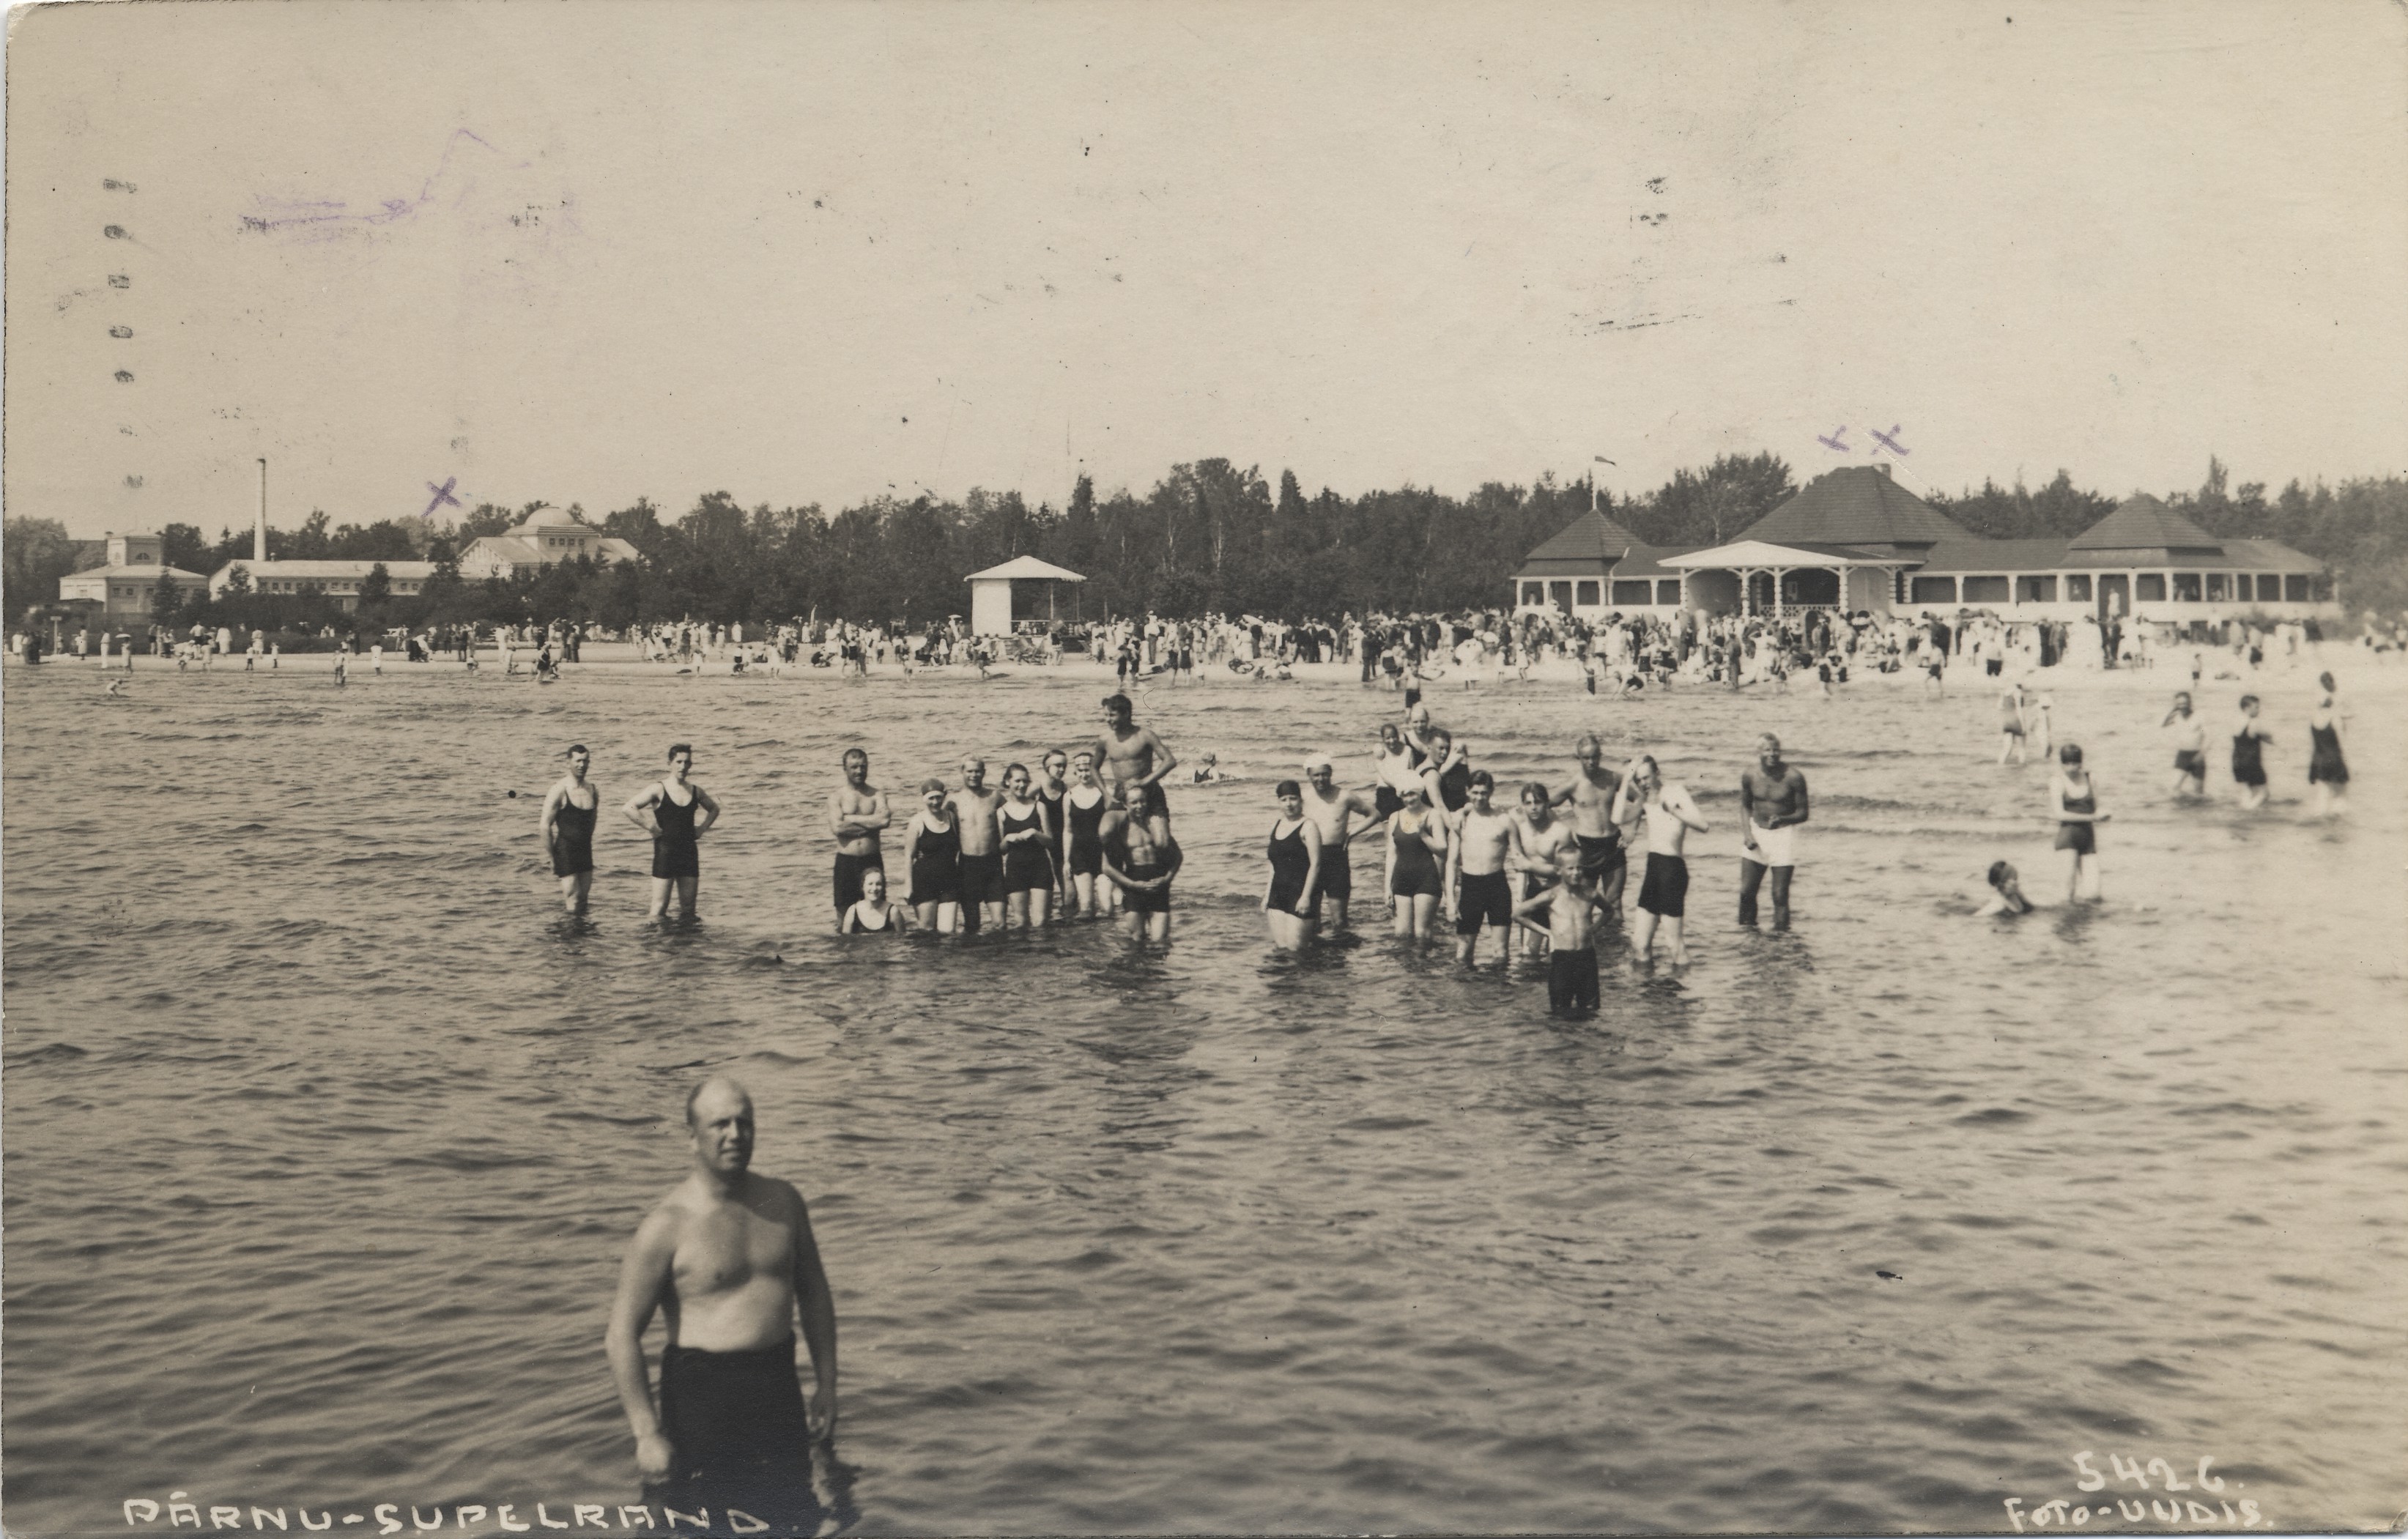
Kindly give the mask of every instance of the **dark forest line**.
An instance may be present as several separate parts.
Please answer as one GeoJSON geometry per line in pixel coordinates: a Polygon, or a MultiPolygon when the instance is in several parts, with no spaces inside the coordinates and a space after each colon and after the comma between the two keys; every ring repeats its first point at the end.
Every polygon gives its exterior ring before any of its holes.
{"type": "MultiPolygon", "coordinates": [[[[918,624],[968,611],[966,574],[1028,554],[1086,575],[1079,598],[1087,618],[1149,612],[1184,618],[1213,611],[1294,620],[1354,614],[1457,611],[1507,605],[1511,576],[1527,551],[1589,509],[1591,486],[1545,475],[1529,487],[1491,482],[1464,497],[1411,486],[1345,497],[1326,489],[1308,497],[1291,471],[1272,485],[1257,469],[1208,458],[1177,465],[1142,496],[1124,490],[1101,497],[1082,476],[1063,506],[976,489],[961,500],[883,497],[826,516],[818,506],[746,508],[724,491],[708,493],[674,520],[644,499],[595,520],[576,506],[565,511],[634,545],[645,560],[610,568],[574,563],[509,581],[463,582],[447,572],[468,540],[505,530],[552,505],[483,506],[448,527],[406,519],[335,526],[319,511],[295,530],[270,532],[271,559],[436,560],[439,577],[423,596],[384,600],[372,609],[386,624],[572,619],[617,627],[655,619],[773,622],[801,616],[918,624]]],[[[2164,500],[2215,535],[2275,538],[2332,565],[2345,604],[2390,615],[2408,607],[2408,479],[2397,476],[2310,486],[2295,479],[2271,497],[2263,482],[2229,487],[2225,466],[2212,458],[2203,485],[2164,500]]],[[[1727,456],[1638,497],[1598,493],[1598,504],[1645,544],[1696,548],[1727,540],[1798,491],[1792,469],[1776,455],[1727,456]]],[[[2069,536],[2099,520],[2119,499],[2076,487],[2064,470],[2039,490],[1993,484],[1928,500],[1972,533],[1994,537],[2069,536]]],[[[77,568],[79,548],[53,520],[9,519],[4,546],[8,613],[56,599],[56,577],[77,568]]],[[[214,540],[180,522],[163,527],[167,563],[205,574],[251,555],[251,531],[227,528],[214,540]]],[[[327,606],[323,599],[254,596],[177,620],[299,624],[327,606]]]]}

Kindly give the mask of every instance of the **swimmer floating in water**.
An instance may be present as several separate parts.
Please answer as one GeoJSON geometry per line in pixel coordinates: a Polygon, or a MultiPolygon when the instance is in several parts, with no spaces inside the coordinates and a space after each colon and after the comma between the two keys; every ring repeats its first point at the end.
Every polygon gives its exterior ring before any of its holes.
{"type": "Polygon", "coordinates": [[[1993,862],[1986,876],[1994,895],[1976,911],[1976,917],[2014,917],[2028,913],[2036,906],[2021,892],[2017,872],[2012,864],[2002,860],[1993,862]]]}

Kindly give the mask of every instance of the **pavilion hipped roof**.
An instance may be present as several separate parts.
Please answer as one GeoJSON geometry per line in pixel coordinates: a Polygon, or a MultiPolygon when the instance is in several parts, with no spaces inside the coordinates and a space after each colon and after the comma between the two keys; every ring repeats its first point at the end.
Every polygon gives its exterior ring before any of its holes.
{"type": "Polygon", "coordinates": [[[1884,469],[1873,465],[1842,467],[1819,477],[1738,536],[1739,540],[1793,545],[1924,545],[1967,536],[1966,531],[1896,482],[1884,469]]]}
{"type": "Polygon", "coordinates": [[[1034,579],[1078,582],[1087,580],[1083,576],[1025,554],[996,566],[969,575],[966,581],[996,579],[1018,580],[1034,579]]]}

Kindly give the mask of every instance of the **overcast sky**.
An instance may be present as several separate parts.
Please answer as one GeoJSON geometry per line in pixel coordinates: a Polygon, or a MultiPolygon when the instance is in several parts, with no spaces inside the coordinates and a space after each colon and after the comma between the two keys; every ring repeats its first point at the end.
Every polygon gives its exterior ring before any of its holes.
{"type": "Polygon", "coordinates": [[[1456,492],[1551,469],[1635,492],[1724,451],[1776,450],[1803,476],[1869,457],[1870,429],[1898,429],[1907,482],[1950,489],[2057,471],[2110,492],[2197,486],[2213,451],[2243,481],[2408,469],[2408,11],[2394,4],[1854,5],[323,4],[81,5],[16,12],[8,53],[6,510],[63,519],[72,532],[248,522],[264,454],[275,522],[418,516],[447,480],[464,502],[689,506],[705,490],[778,505],[1011,487],[1059,506],[1079,471],[1142,492],[1175,462],[1216,455],[1348,492],[1412,481],[1456,492]]]}

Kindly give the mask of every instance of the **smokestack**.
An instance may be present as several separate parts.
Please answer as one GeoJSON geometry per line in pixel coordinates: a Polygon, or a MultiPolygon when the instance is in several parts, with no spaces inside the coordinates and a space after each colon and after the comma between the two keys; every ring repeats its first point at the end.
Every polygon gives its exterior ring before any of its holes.
{"type": "Polygon", "coordinates": [[[1884,478],[1891,478],[1891,467],[1888,462],[1885,460],[1877,460],[1875,463],[1884,478]]]}
{"type": "Polygon", "coordinates": [[[267,483],[267,461],[263,456],[258,462],[260,468],[260,487],[258,509],[254,534],[254,563],[264,564],[267,560],[266,532],[267,483]]]}

